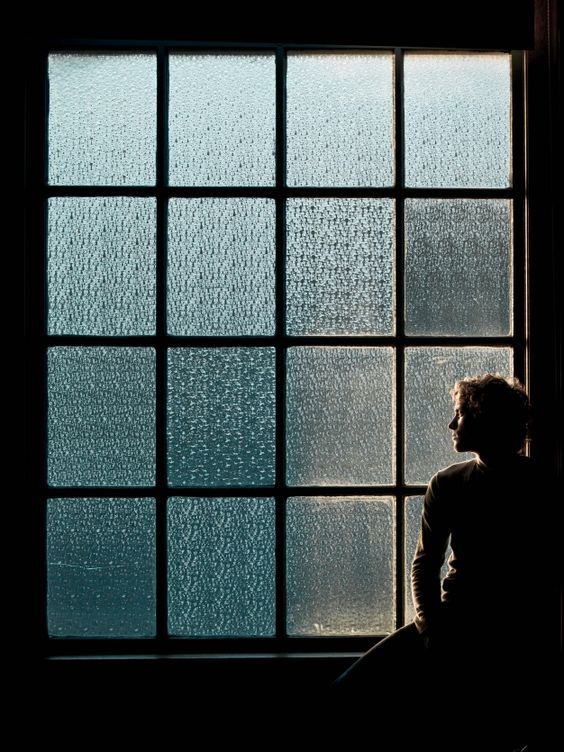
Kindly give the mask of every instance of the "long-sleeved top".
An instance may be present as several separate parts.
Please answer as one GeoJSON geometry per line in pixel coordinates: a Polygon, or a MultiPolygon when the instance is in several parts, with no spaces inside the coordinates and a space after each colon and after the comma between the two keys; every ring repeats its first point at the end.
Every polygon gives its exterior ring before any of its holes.
{"type": "Polygon", "coordinates": [[[426,492],[420,535],[412,567],[412,590],[416,613],[415,624],[421,634],[430,633],[446,613],[455,614],[460,623],[471,629],[480,630],[511,621],[522,635],[537,627],[546,574],[542,564],[550,558],[550,551],[545,550],[547,517],[544,497],[546,490],[540,485],[533,461],[517,454],[502,470],[489,468],[477,460],[458,463],[439,472],[432,479],[426,492]],[[451,552],[448,571],[441,588],[440,572],[450,538],[451,552]]]}

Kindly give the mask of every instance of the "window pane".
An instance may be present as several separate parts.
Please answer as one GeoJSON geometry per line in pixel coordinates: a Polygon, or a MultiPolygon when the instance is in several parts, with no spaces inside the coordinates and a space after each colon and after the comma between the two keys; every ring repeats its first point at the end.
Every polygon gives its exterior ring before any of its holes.
{"type": "Polygon", "coordinates": [[[275,410],[275,361],[273,348],[230,347],[226,348],[170,348],[168,355],[168,425],[167,430],[169,484],[175,486],[271,486],[274,480],[275,410]]]}
{"type": "Polygon", "coordinates": [[[49,184],[54,185],[154,185],[156,174],[156,56],[152,54],[72,53],[57,53],[49,55],[49,184]]]}
{"type": "Polygon", "coordinates": [[[350,54],[346,53],[289,53],[287,63],[287,181],[289,186],[390,186],[394,179],[393,154],[393,129],[394,125],[392,55],[387,53],[350,54]]]}
{"type": "MultiPolygon", "coordinates": [[[[411,592],[411,568],[418,540],[421,524],[424,496],[412,496],[405,499],[405,574],[404,587],[405,597],[404,601],[405,609],[405,624],[413,621],[415,617],[415,612],[411,592]]],[[[445,577],[448,570],[447,562],[452,550],[449,545],[445,557],[445,562],[441,569],[441,580],[445,577]]]]}
{"type": "Polygon", "coordinates": [[[392,348],[350,347],[301,347],[289,349],[287,353],[287,481],[289,485],[357,485],[388,484],[392,482],[395,456],[393,439],[394,431],[394,362],[392,348]]]}
{"type": "Polygon", "coordinates": [[[287,203],[286,225],[287,229],[286,273],[287,319],[287,332],[292,335],[371,334],[391,334],[393,327],[393,296],[394,202],[388,199],[290,199],[287,203]]]}
{"type": "Polygon", "coordinates": [[[187,498],[173,497],[168,501],[168,625],[170,634],[176,636],[214,637],[219,636],[272,636],[275,632],[275,567],[274,498],[187,498]]]}
{"type": "Polygon", "coordinates": [[[155,501],[149,498],[60,498],[47,500],[48,628],[50,636],[73,637],[149,637],[155,635],[155,501]]]}
{"type": "Polygon", "coordinates": [[[411,483],[427,483],[435,472],[453,463],[471,459],[474,455],[470,453],[455,453],[448,425],[452,419],[453,409],[450,391],[457,380],[467,376],[481,375],[490,372],[510,376],[513,371],[512,360],[513,354],[511,348],[478,347],[450,348],[406,348],[406,482],[411,483]]]}
{"type": "Polygon", "coordinates": [[[457,199],[451,200],[406,200],[406,333],[411,334],[444,335],[479,335],[484,336],[507,335],[511,333],[511,249],[512,235],[511,202],[506,200],[486,200],[457,199]]]}
{"type": "Polygon", "coordinates": [[[169,140],[170,148],[169,181],[171,185],[200,186],[228,186],[273,185],[275,172],[275,60],[272,54],[171,54],[170,60],[169,140]]]}
{"type": "Polygon", "coordinates": [[[389,497],[290,497],[287,504],[287,564],[288,634],[293,635],[352,635],[384,633],[392,631],[394,624],[394,556],[393,551],[394,529],[393,500],[389,497]]]}
{"type": "Polygon", "coordinates": [[[488,54],[407,54],[404,61],[406,180],[407,186],[424,187],[480,187],[503,188],[511,185],[511,142],[510,138],[511,112],[511,55],[502,53],[488,54]]]}
{"type": "Polygon", "coordinates": [[[87,335],[150,335],[155,333],[156,205],[154,199],[123,197],[90,197],[86,198],[51,198],[48,202],[48,334],[87,335]]]}
{"type": "Polygon", "coordinates": [[[172,199],[169,204],[168,244],[168,332],[174,335],[217,336],[274,335],[275,201],[251,198],[195,198],[191,199],[172,199]]]}
{"type": "Polygon", "coordinates": [[[57,347],[48,349],[48,483],[53,486],[147,486],[155,483],[155,352],[152,348],[110,347],[57,347]]]}

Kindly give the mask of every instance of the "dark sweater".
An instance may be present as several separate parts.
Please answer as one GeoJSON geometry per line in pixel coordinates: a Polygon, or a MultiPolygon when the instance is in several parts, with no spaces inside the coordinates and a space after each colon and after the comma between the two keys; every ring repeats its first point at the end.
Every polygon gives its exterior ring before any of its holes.
{"type": "Polygon", "coordinates": [[[492,470],[476,460],[455,464],[437,473],[432,479],[426,492],[421,531],[412,567],[412,589],[416,612],[415,624],[421,634],[430,634],[443,623],[445,614],[455,615],[456,621],[471,630],[479,631],[510,622],[521,636],[534,628],[537,621],[545,554],[542,527],[547,522],[539,503],[546,490],[540,488],[534,463],[526,457],[516,456],[501,470],[492,470]],[[440,572],[450,537],[451,551],[448,574],[440,585],[440,572]]]}

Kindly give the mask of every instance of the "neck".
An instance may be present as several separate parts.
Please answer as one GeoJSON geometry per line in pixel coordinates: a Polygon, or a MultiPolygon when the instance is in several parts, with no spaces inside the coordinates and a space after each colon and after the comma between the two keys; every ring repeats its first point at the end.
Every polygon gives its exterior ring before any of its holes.
{"type": "Polygon", "coordinates": [[[515,452],[500,453],[499,451],[485,450],[485,451],[476,452],[478,464],[485,467],[494,469],[508,467],[506,466],[513,464],[520,455],[515,452]]]}

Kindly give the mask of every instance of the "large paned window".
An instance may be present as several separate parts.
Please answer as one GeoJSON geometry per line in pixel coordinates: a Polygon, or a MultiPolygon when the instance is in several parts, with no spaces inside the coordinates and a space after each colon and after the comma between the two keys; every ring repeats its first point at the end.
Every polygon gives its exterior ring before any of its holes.
{"type": "Polygon", "coordinates": [[[46,632],[83,651],[85,638],[121,638],[160,648],[256,641],[273,646],[331,644],[384,635],[412,618],[409,575],[426,484],[438,469],[471,456],[455,454],[450,443],[451,389],[458,378],[490,371],[524,378],[524,289],[521,59],[519,53],[424,50],[246,46],[215,48],[177,44],[51,49],[46,58],[45,273],[44,371],[45,437],[46,632]]]}

